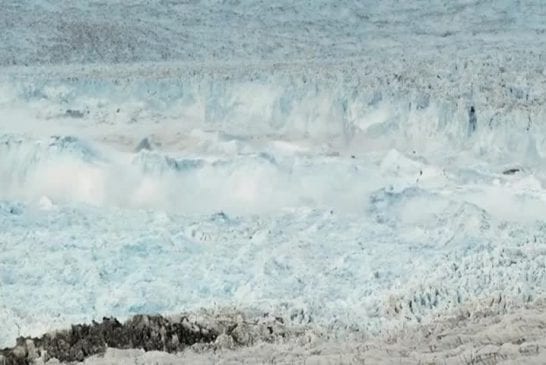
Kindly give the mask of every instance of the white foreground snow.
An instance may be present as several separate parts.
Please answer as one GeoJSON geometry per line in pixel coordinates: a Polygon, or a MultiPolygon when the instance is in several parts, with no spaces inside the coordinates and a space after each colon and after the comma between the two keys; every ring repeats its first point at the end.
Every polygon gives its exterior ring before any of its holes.
{"type": "MultiPolygon", "coordinates": [[[[315,344],[262,345],[233,352],[165,355],[164,361],[209,362],[246,356],[248,362],[297,361],[320,354],[319,362],[363,356],[389,361],[399,355],[412,361],[461,361],[484,350],[475,343],[494,344],[500,360],[516,361],[515,353],[534,351],[528,337],[513,347],[519,328],[530,328],[541,352],[544,339],[540,326],[546,287],[546,168],[546,129],[545,6],[539,1],[500,1],[412,2],[368,1],[361,5],[325,1],[292,5],[287,2],[198,2],[194,3],[92,1],[77,7],[45,1],[1,2],[0,26],[10,30],[0,36],[0,331],[0,346],[12,346],[17,336],[34,335],[107,316],[125,317],[141,313],[173,314],[188,311],[229,308],[278,315],[294,326],[306,325],[321,329],[315,344]],[[429,352],[420,334],[432,327],[447,328],[450,344],[429,352]],[[471,315],[460,324],[449,317],[462,311],[471,315]],[[470,109],[474,107],[478,128],[472,128],[470,109]],[[498,330],[508,337],[490,340],[498,330]],[[483,337],[462,336],[479,330],[483,337]]],[[[128,355],[140,362],[156,361],[156,354],[110,352],[104,362],[128,355]]]]}

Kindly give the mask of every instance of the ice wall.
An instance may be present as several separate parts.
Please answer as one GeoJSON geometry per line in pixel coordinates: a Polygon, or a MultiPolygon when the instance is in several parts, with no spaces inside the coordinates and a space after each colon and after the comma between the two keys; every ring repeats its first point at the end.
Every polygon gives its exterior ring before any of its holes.
{"type": "MultiPolygon", "coordinates": [[[[418,57],[396,60],[383,64],[373,60],[345,64],[281,65],[271,68],[255,66],[251,68],[231,67],[221,69],[174,64],[109,67],[95,66],[39,69],[10,68],[1,81],[0,124],[6,132],[0,158],[2,195],[35,200],[43,196],[61,199],[65,190],[75,192],[64,196],[90,203],[148,207],[192,206],[184,196],[205,196],[213,191],[214,200],[200,199],[209,211],[220,200],[229,208],[250,198],[252,208],[295,206],[308,199],[330,205],[336,201],[335,194],[327,194],[335,183],[328,178],[330,172],[305,165],[306,156],[353,158],[369,153],[384,154],[393,149],[448,170],[452,166],[489,162],[497,166],[542,171],[541,162],[545,153],[546,77],[540,54],[530,53],[517,56],[485,56],[463,61],[432,60],[418,57]],[[299,182],[306,170],[323,177],[315,180],[316,190],[306,192],[305,183],[299,182]],[[138,145],[147,138],[148,147],[139,151],[138,145]]],[[[344,187],[348,192],[363,191],[353,183],[344,187]]],[[[337,172],[347,175],[350,168],[345,166],[337,172]]]]}
{"type": "Polygon", "coordinates": [[[498,155],[504,153],[520,155],[535,147],[542,154],[544,134],[546,71],[542,62],[544,54],[531,52],[512,56],[487,54],[467,60],[432,59],[428,57],[411,57],[389,60],[370,58],[344,64],[280,65],[272,67],[243,66],[221,69],[170,64],[118,67],[70,67],[42,72],[12,67],[2,81],[2,123],[25,122],[14,113],[24,108],[29,117],[76,126],[95,124],[108,132],[138,131],[143,125],[155,124],[169,131],[188,134],[195,129],[219,132],[234,138],[273,136],[295,139],[329,140],[343,146],[351,146],[414,149],[435,146],[472,149],[480,153],[498,155]]]}

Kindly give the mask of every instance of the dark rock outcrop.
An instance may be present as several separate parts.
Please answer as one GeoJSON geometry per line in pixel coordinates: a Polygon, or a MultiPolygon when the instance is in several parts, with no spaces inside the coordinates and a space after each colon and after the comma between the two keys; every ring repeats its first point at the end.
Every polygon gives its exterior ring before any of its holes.
{"type": "Polygon", "coordinates": [[[468,114],[469,120],[469,134],[471,134],[476,131],[477,127],[477,118],[476,111],[474,106],[471,106],[468,114]]]}
{"type": "Polygon", "coordinates": [[[71,109],[67,109],[64,115],[71,118],[80,119],[84,117],[86,113],[79,110],[71,109]]]}
{"type": "Polygon", "coordinates": [[[519,168],[510,168],[505,170],[502,173],[505,175],[513,175],[521,171],[520,170],[519,168]]]}
{"type": "Polygon", "coordinates": [[[34,360],[41,358],[45,361],[54,358],[62,362],[82,361],[89,356],[105,353],[108,347],[123,349],[142,349],[146,351],[163,351],[172,353],[181,351],[187,347],[199,343],[213,343],[219,335],[215,330],[206,328],[183,317],[179,320],[173,320],[160,316],[137,315],[123,324],[113,318],[104,318],[101,323],[94,322],[90,325],[84,324],[73,325],[70,329],[45,335],[40,338],[18,338],[15,348],[0,350],[0,365],[21,365],[32,364],[34,360]]]}

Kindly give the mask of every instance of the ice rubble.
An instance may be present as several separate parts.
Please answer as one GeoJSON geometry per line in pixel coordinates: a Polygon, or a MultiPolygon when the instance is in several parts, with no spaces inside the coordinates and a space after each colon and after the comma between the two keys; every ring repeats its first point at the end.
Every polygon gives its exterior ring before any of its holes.
{"type": "Polygon", "coordinates": [[[2,301],[3,343],[9,343],[19,334],[40,334],[45,330],[111,315],[121,317],[142,313],[173,313],[205,307],[235,306],[272,312],[297,324],[310,323],[324,326],[335,332],[358,328],[374,333],[406,323],[416,323],[481,299],[494,298],[490,305],[503,310],[508,306],[531,302],[544,294],[544,226],[540,223],[515,223],[496,217],[475,205],[464,201],[464,191],[445,196],[446,189],[435,194],[420,188],[410,187],[396,192],[381,189],[371,195],[371,201],[362,194],[360,206],[370,209],[356,215],[340,209],[296,209],[264,215],[183,215],[108,207],[94,208],[84,205],[60,205],[44,214],[30,204],[3,202],[0,219],[2,226],[11,228],[1,232],[2,252],[2,301]]]}

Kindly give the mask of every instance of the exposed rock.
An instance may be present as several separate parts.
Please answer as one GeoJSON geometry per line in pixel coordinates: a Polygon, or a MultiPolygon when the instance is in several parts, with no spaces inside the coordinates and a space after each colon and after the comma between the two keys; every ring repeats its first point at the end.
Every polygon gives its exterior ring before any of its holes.
{"type": "Polygon", "coordinates": [[[123,323],[114,318],[105,318],[99,323],[73,325],[70,329],[44,335],[39,338],[18,338],[15,348],[0,349],[0,365],[22,365],[60,361],[60,363],[82,361],[94,355],[104,355],[109,348],[125,350],[136,349],[147,351],[159,351],[171,353],[178,353],[190,347],[194,350],[208,351],[220,349],[231,349],[252,346],[260,342],[277,343],[301,337],[306,329],[295,327],[288,330],[283,319],[267,314],[249,318],[239,311],[216,313],[189,314],[174,318],[168,318],[158,315],[137,315],[123,323]]]}
{"type": "Polygon", "coordinates": [[[520,170],[519,168],[509,168],[511,169],[507,169],[502,172],[505,175],[513,175],[521,171],[520,170]]]}
{"type": "Polygon", "coordinates": [[[172,353],[181,351],[188,346],[198,343],[213,343],[219,335],[213,330],[204,328],[196,323],[192,323],[185,317],[175,321],[159,316],[137,315],[123,324],[113,318],[104,318],[101,323],[94,322],[90,325],[83,324],[73,325],[71,329],[45,335],[40,338],[18,338],[15,348],[0,350],[1,365],[8,365],[31,364],[34,360],[41,358],[45,361],[54,358],[62,362],[73,361],[81,361],[90,356],[104,353],[108,347],[123,349],[142,349],[146,351],[163,351],[172,353]]]}
{"type": "Polygon", "coordinates": [[[476,131],[477,127],[477,118],[476,111],[474,106],[471,106],[469,112],[469,134],[471,134],[476,131]]]}
{"type": "Polygon", "coordinates": [[[69,109],[67,110],[66,110],[65,114],[67,117],[79,119],[83,118],[85,115],[85,113],[79,110],[69,109]]]}

